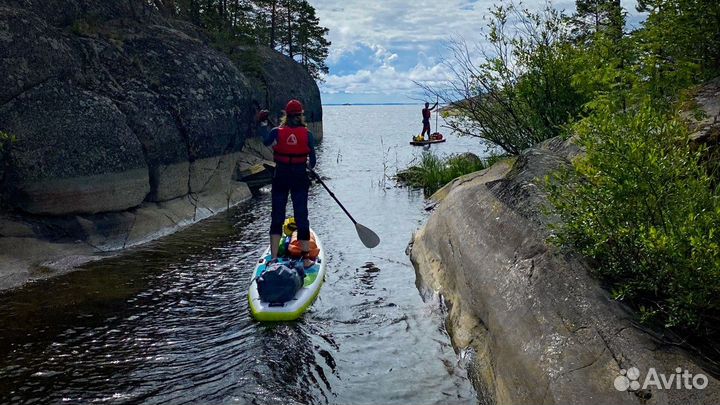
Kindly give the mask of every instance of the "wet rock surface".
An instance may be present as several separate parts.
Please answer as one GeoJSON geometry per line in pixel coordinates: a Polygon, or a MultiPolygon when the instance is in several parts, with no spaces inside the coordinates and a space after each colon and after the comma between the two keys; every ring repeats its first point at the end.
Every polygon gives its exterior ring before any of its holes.
{"type": "Polygon", "coordinates": [[[704,404],[720,402],[720,385],[703,364],[677,346],[637,326],[632,313],[610,296],[590,274],[590,269],[581,258],[561,252],[546,242],[549,233],[547,225],[557,219],[545,214],[547,202],[539,183],[544,175],[564,165],[579,151],[570,143],[555,138],[527,151],[505,168],[488,170],[456,183],[439,195],[440,202],[426,225],[415,236],[410,255],[422,285],[441,294],[449,305],[449,327],[456,346],[475,348],[474,378],[477,390],[485,395],[484,402],[503,404],[569,404],[667,404],[674,403],[704,404]],[[632,367],[640,369],[642,382],[651,367],[668,376],[679,367],[693,374],[705,374],[710,382],[704,390],[672,389],[635,391],[615,389],[615,380],[632,367]]]}

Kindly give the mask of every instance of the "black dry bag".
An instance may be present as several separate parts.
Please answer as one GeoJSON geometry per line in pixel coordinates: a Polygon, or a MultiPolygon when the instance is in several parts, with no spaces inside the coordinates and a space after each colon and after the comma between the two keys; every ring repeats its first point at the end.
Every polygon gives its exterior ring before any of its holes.
{"type": "Polygon", "coordinates": [[[279,263],[275,263],[270,265],[256,280],[258,293],[261,301],[268,302],[272,304],[279,304],[284,303],[293,299],[298,290],[303,287],[304,273],[301,266],[299,271],[296,266],[290,267],[279,263]]]}

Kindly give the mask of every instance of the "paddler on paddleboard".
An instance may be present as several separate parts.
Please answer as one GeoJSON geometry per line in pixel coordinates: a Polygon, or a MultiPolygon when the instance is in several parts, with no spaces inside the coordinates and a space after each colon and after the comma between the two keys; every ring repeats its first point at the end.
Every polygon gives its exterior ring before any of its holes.
{"type": "Polygon", "coordinates": [[[423,129],[421,135],[423,141],[427,131],[428,139],[431,133],[431,126],[430,121],[432,110],[433,112],[438,105],[438,101],[432,106],[434,107],[429,108],[429,102],[425,102],[425,107],[422,111],[422,119],[423,129]]]}
{"type": "Polygon", "coordinates": [[[289,193],[292,200],[295,220],[297,227],[297,237],[300,242],[302,253],[303,263],[306,268],[310,267],[315,263],[309,258],[310,246],[310,226],[308,216],[308,196],[310,181],[307,171],[307,167],[314,168],[316,164],[315,141],[314,135],[309,131],[304,119],[303,105],[297,100],[290,100],[285,109],[285,114],[279,127],[268,130],[268,110],[263,110],[258,113],[259,132],[262,136],[264,145],[272,147],[274,159],[276,166],[272,182],[271,198],[272,202],[270,237],[272,261],[276,261],[278,257],[279,245],[283,231],[283,224],[286,218],[286,207],[289,193]]]}

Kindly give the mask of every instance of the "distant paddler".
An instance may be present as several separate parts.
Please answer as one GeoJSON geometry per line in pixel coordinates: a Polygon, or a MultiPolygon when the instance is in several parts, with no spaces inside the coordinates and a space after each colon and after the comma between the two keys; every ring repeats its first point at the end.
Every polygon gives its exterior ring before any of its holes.
{"type": "Polygon", "coordinates": [[[438,105],[437,101],[430,109],[429,102],[425,102],[425,107],[422,111],[422,115],[423,121],[422,119],[423,129],[421,135],[421,140],[425,140],[425,135],[427,132],[428,140],[431,133],[431,128],[430,119],[432,115],[432,111],[436,109],[438,105]]]}

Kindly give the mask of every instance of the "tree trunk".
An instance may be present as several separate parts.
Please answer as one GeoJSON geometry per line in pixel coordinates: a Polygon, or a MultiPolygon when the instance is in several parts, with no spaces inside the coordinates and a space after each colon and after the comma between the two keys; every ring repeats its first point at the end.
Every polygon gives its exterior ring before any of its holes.
{"type": "Polygon", "coordinates": [[[239,0],[234,0],[233,4],[233,8],[234,8],[232,17],[231,22],[231,26],[233,29],[237,27],[237,23],[239,14],[240,13],[239,8],[240,10],[239,4],[239,0]]]}
{"type": "Polygon", "coordinates": [[[292,35],[292,15],[291,0],[287,0],[287,7],[288,29],[287,37],[288,43],[288,57],[293,58],[292,35]]]}
{"type": "Polygon", "coordinates": [[[270,48],[275,49],[275,44],[276,22],[276,0],[272,0],[271,13],[271,21],[270,42],[270,48]]]}

